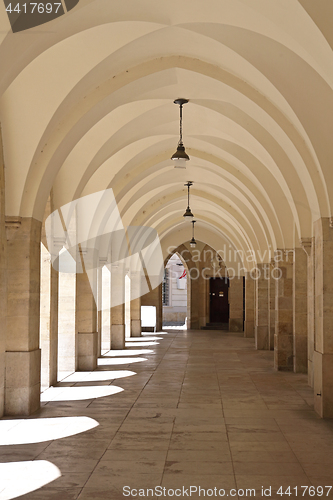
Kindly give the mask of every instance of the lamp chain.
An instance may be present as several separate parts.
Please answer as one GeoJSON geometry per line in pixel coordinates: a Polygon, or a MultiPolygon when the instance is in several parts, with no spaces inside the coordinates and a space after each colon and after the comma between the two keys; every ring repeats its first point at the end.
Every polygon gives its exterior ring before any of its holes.
{"type": "Polygon", "coordinates": [[[183,106],[184,105],[180,104],[180,136],[179,145],[183,144],[182,143],[182,112],[183,106]]]}

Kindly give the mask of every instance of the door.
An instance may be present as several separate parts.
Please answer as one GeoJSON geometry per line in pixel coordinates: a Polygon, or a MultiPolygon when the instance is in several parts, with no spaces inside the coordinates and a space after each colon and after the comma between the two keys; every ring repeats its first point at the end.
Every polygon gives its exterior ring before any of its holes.
{"type": "Polygon", "coordinates": [[[210,323],[229,323],[229,311],[228,292],[229,282],[228,278],[210,278],[210,323]]]}

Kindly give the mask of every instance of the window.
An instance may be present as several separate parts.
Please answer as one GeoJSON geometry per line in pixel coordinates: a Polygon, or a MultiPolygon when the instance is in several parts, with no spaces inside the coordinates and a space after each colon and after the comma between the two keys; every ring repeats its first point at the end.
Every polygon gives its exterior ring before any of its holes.
{"type": "Polygon", "coordinates": [[[162,284],[162,303],[164,306],[168,306],[169,304],[169,271],[168,269],[164,269],[164,278],[162,284]]]}

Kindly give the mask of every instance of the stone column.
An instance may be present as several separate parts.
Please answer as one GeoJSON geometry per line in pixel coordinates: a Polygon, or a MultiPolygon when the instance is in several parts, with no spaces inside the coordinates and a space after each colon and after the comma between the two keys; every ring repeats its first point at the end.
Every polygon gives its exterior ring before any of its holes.
{"type": "Polygon", "coordinates": [[[40,300],[40,336],[41,358],[41,384],[42,390],[44,390],[57,382],[58,357],[58,272],[52,267],[51,260],[51,255],[42,242],[41,249],[41,277],[40,300]]]}
{"type": "Polygon", "coordinates": [[[303,249],[304,248],[295,248],[294,252],[293,273],[293,334],[294,356],[294,372],[299,373],[307,373],[307,319],[307,255],[303,249]]]}
{"type": "Polygon", "coordinates": [[[191,294],[190,292],[190,305],[191,309],[190,320],[188,326],[189,329],[199,329],[200,325],[199,321],[200,301],[202,297],[200,293],[200,276],[199,278],[200,273],[199,269],[193,267],[189,269],[191,294]]]}
{"type": "Polygon", "coordinates": [[[141,272],[131,271],[130,277],[131,281],[130,286],[130,296],[131,300],[130,305],[130,337],[141,337],[141,293],[140,295],[141,287],[141,272]]]}
{"type": "Polygon", "coordinates": [[[243,314],[244,292],[244,282],[242,277],[235,276],[229,280],[229,331],[234,332],[243,332],[243,314]]]}
{"type": "Polygon", "coordinates": [[[314,406],[315,410],[321,417],[328,418],[333,418],[333,335],[332,331],[333,319],[333,220],[328,218],[322,218],[314,223],[315,250],[315,342],[313,358],[314,378],[314,406]]]}
{"type": "Polygon", "coordinates": [[[125,349],[125,273],[121,264],[116,264],[111,266],[111,338],[111,349],[125,349]]]}
{"type": "Polygon", "coordinates": [[[279,273],[276,280],[275,336],[274,341],[274,366],[276,370],[293,371],[293,258],[294,250],[277,250],[275,259],[276,265],[276,269],[279,273]]]}
{"type": "Polygon", "coordinates": [[[51,256],[47,248],[45,228],[45,219],[52,213],[52,191],[46,206],[42,228],[41,261],[41,276],[40,299],[40,337],[41,359],[41,388],[43,390],[57,383],[58,357],[58,290],[59,282],[58,278],[59,274],[53,267],[51,261],[51,256]]]}
{"type": "Polygon", "coordinates": [[[268,314],[268,292],[269,278],[268,280],[270,265],[268,264],[257,264],[256,293],[256,313],[255,336],[255,347],[259,350],[265,350],[269,349],[269,337],[268,314]]]}
{"type": "Polygon", "coordinates": [[[245,312],[244,333],[244,337],[250,338],[254,338],[255,334],[255,281],[252,277],[250,273],[248,272],[245,278],[245,312]]]}
{"type": "Polygon", "coordinates": [[[86,261],[83,271],[85,272],[77,273],[76,282],[76,326],[78,345],[78,370],[89,371],[96,369],[97,365],[97,347],[98,343],[97,322],[97,308],[96,304],[97,292],[97,268],[89,269],[89,264],[87,265],[87,260],[86,251],[82,250],[80,253],[86,261]],[[87,266],[88,271],[85,271],[85,266],[87,266]],[[87,273],[89,272],[89,278],[87,273]]]}
{"type": "Polygon", "coordinates": [[[97,270],[97,333],[98,331],[97,340],[97,357],[100,357],[102,352],[102,297],[102,268],[100,265],[97,270]]]}
{"type": "MultiPolygon", "coordinates": [[[[59,381],[67,375],[77,370],[78,366],[78,362],[77,351],[78,347],[77,342],[77,334],[75,322],[76,306],[76,273],[59,272],[59,283],[58,294],[59,298],[58,307],[58,373],[59,381]]],[[[60,254],[59,258],[60,264],[61,262],[62,256],[60,254]]]]}
{"type": "Polygon", "coordinates": [[[1,129],[0,131],[0,418],[4,413],[5,385],[5,361],[6,339],[7,304],[7,272],[6,274],[7,260],[6,256],[7,252],[7,246],[5,224],[5,182],[3,158],[2,146],[1,129]]]}
{"type": "Polygon", "coordinates": [[[6,221],[7,247],[7,322],[5,372],[5,415],[29,415],[38,409],[40,405],[40,379],[41,357],[39,346],[40,292],[40,258],[41,222],[31,218],[8,217],[6,221]]]}
{"type": "Polygon", "coordinates": [[[269,294],[268,301],[268,313],[269,335],[269,350],[274,350],[274,346],[275,324],[275,290],[276,286],[275,279],[275,269],[274,264],[271,264],[270,269],[269,277],[268,294],[269,294]]]}
{"type": "Polygon", "coordinates": [[[101,344],[103,350],[111,350],[111,273],[110,268],[105,266],[102,270],[101,275],[101,305],[102,309],[101,314],[101,344]]]}
{"type": "Polygon", "coordinates": [[[307,322],[308,338],[307,343],[308,365],[308,382],[311,387],[314,387],[313,355],[314,351],[315,327],[315,241],[314,237],[306,240],[302,240],[302,247],[306,252],[308,257],[307,264],[307,322]]]}

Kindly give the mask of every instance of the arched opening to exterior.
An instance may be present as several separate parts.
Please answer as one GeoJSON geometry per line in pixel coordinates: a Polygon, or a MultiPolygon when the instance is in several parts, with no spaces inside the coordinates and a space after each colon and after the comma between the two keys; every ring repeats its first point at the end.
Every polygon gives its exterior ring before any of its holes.
{"type": "Polygon", "coordinates": [[[188,295],[190,290],[190,286],[188,286],[189,277],[188,268],[185,261],[178,253],[174,253],[168,261],[164,269],[164,277],[162,287],[162,327],[177,327],[183,329],[187,329],[187,324],[189,320],[190,313],[190,309],[189,305],[190,301],[188,295]]]}

